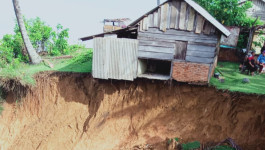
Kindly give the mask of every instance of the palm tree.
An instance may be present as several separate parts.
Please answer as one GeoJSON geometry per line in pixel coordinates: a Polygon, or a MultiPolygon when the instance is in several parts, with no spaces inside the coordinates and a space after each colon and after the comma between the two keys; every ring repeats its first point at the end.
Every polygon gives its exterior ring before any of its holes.
{"type": "Polygon", "coordinates": [[[23,18],[19,4],[19,0],[13,0],[13,3],[16,16],[19,28],[20,28],[20,30],[25,46],[29,56],[30,60],[32,64],[39,64],[42,60],[40,56],[38,55],[36,51],[33,47],[28,36],[24,22],[23,18]]]}

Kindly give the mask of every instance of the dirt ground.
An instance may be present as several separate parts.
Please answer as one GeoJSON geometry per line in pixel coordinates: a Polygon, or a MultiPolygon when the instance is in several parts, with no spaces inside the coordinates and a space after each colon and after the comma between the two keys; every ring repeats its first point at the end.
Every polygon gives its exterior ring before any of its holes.
{"type": "MultiPolygon", "coordinates": [[[[199,86],[194,86],[176,83],[170,84],[159,81],[137,80],[135,82],[115,81],[106,81],[93,79],[88,75],[51,73],[37,76],[37,87],[27,91],[21,102],[17,102],[17,99],[11,91],[8,95],[7,101],[4,105],[5,110],[0,118],[0,149],[3,150],[56,150],[60,149],[73,150],[112,150],[121,149],[125,150],[133,149],[134,146],[145,144],[153,145],[163,142],[168,138],[180,138],[184,141],[200,141],[201,143],[214,142],[219,142],[229,137],[233,138],[238,145],[240,145],[245,150],[265,149],[265,96],[260,96],[248,95],[218,91],[211,87],[199,86]]],[[[154,149],[164,149],[160,147],[154,149]]]]}

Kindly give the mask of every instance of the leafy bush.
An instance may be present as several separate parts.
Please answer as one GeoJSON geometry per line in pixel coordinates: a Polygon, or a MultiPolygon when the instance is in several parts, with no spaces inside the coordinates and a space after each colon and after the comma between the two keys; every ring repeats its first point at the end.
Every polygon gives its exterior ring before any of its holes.
{"type": "Polygon", "coordinates": [[[69,33],[69,29],[63,29],[63,26],[59,24],[57,26],[57,32],[53,32],[52,35],[52,40],[50,47],[50,54],[54,56],[57,56],[61,54],[69,54],[69,48],[68,50],[69,45],[68,43],[69,33]]]}
{"type": "Polygon", "coordinates": [[[220,22],[225,25],[228,26],[247,26],[249,27],[255,20],[255,19],[248,17],[246,13],[248,9],[252,7],[252,2],[248,1],[245,3],[239,6],[240,0],[195,0],[203,7],[220,22]]]}
{"type": "Polygon", "coordinates": [[[71,63],[80,64],[92,61],[93,54],[93,50],[91,49],[86,49],[88,50],[83,50],[83,51],[79,53],[75,56],[74,57],[71,61],[73,62],[71,63]]]}

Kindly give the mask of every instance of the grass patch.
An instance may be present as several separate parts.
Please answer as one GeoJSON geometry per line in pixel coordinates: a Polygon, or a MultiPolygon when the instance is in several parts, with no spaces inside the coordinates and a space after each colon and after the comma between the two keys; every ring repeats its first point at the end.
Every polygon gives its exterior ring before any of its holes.
{"type": "Polygon", "coordinates": [[[20,64],[18,67],[14,68],[7,67],[2,69],[0,72],[0,77],[2,80],[9,79],[13,79],[17,80],[23,85],[35,85],[35,82],[34,75],[41,72],[48,71],[68,72],[83,73],[88,73],[92,71],[92,49],[82,49],[81,51],[77,51],[77,53],[73,54],[73,58],[71,59],[54,59],[50,58],[49,61],[50,62],[54,65],[54,68],[50,68],[49,66],[44,63],[38,64],[39,65],[20,64]]]}
{"type": "Polygon", "coordinates": [[[216,68],[215,73],[218,70],[222,73],[224,78],[225,78],[225,83],[221,83],[218,79],[214,78],[211,79],[210,84],[214,86],[218,89],[227,90],[234,92],[239,92],[251,94],[257,94],[261,95],[265,94],[265,83],[264,85],[265,78],[265,74],[258,75],[252,76],[246,74],[242,74],[239,70],[239,63],[223,62],[219,62],[217,67],[216,68]],[[248,78],[250,81],[250,83],[244,83],[242,82],[244,78],[248,78]]]}

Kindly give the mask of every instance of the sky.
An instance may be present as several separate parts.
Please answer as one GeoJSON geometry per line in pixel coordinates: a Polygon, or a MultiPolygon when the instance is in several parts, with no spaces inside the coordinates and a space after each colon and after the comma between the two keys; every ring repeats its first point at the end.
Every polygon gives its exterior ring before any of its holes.
{"type": "MultiPolygon", "coordinates": [[[[124,18],[129,18],[133,21],[152,9],[157,5],[157,0],[20,0],[20,6],[23,14],[27,19],[39,17],[43,20],[49,25],[55,28],[58,23],[62,24],[65,28],[69,28],[71,30],[69,32],[70,36],[69,40],[70,44],[75,44],[80,43],[84,44],[88,47],[92,46],[91,42],[82,42],[78,40],[79,38],[103,32],[103,19],[124,18]]],[[[15,21],[16,19],[13,6],[12,4],[12,0],[0,0],[0,39],[6,34],[13,34],[13,29],[15,25],[15,21]]],[[[161,3],[165,1],[166,0],[161,0],[161,3]]]]}

